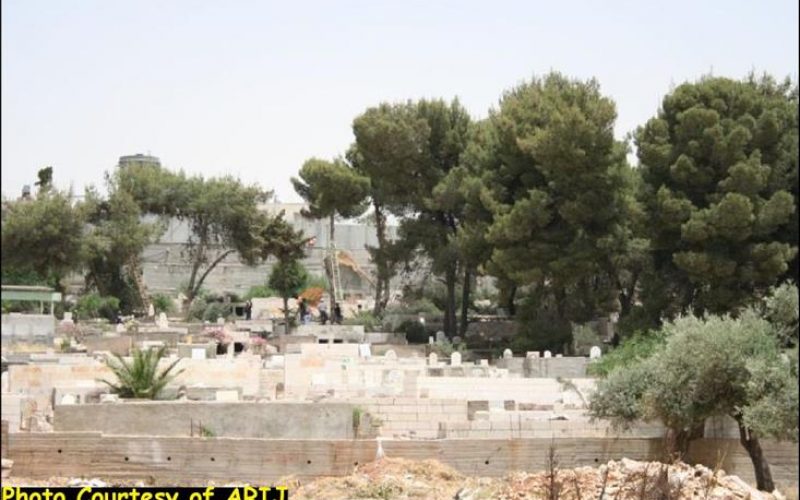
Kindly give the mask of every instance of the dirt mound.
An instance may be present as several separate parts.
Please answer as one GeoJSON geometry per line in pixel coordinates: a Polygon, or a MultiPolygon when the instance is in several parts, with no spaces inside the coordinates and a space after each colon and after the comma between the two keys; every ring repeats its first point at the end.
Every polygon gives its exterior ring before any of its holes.
{"type": "Polygon", "coordinates": [[[784,498],[778,492],[774,495],[760,492],[736,476],[730,476],[721,471],[714,471],[701,465],[693,466],[682,463],[668,465],[656,462],[639,462],[631,460],[612,461],[599,467],[583,467],[533,473],[519,472],[510,474],[503,478],[480,478],[466,477],[453,469],[434,460],[418,462],[400,459],[385,459],[358,467],[352,476],[320,479],[304,485],[292,484],[292,499],[446,499],[467,500],[490,499],[548,499],[579,500],[583,499],[648,500],[733,499],[768,500],[784,498]]]}
{"type": "MultiPolygon", "coordinates": [[[[641,462],[625,459],[609,462],[598,467],[582,467],[532,473],[516,472],[501,478],[474,477],[466,476],[435,460],[414,461],[402,459],[385,458],[378,461],[358,466],[352,475],[344,477],[323,478],[303,484],[294,478],[284,478],[274,483],[288,486],[291,499],[314,499],[333,500],[366,499],[484,500],[488,499],[511,500],[538,499],[584,500],[783,500],[781,493],[770,494],[761,492],[737,477],[699,465],[693,466],[682,463],[668,465],[656,462],[641,462]]],[[[3,485],[50,486],[104,485],[115,486],[173,485],[188,486],[202,486],[194,481],[176,485],[175,481],[55,478],[47,480],[34,480],[22,478],[8,478],[3,480],[3,485]]],[[[237,482],[211,481],[207,485],[226,486],[245,485],[237,482]]],[[[796,493],[790,498],[797,499],[796,493]]]]}
{"type": "Polygon", "coordinates": [[[453,469],[435,460],[414,461],[402,459],[384,459],[358,466],[351,476],[320,479],[296,488],[290,488],[291,498],[324,499],[376,498],[380,499],[397,498],[432,499],[453,498],[463,483],[470,481],[453,469]]]}

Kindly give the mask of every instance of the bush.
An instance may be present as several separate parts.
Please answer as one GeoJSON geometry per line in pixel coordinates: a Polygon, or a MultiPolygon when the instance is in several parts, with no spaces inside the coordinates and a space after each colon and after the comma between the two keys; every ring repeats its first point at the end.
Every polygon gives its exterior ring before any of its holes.
{"type": "Polygon", "coordinates": [[[573,338],[574,354],[578,356],[588,356],[592,347],[600,345],[602,341],[600,337],[594,329],[587,325],[578,325],[573,330],[573,338]]]}
{"type": "Polygon", "coordinates": [[[223,304],[216,302],[208,304],[203,313],[202,320],[207,321],[214,322],[220,317],[227,319],[231,312],[229,307],[223,304]]]}
{"type": "Polygon", "coordinates": [[[550,350],[554,353],[564,353],[565,345],[568,349],[572,344],[572,326],[570,322],[559,318],[556,314],[546,311],[539,311],[527,305],[520,310],[518,333],[512,341],[512,351],[518,352],[550,350]]]}
{"type": "Polygon", "coordinates": [[[254,298],[260,298],[279,297],[280,295],[277,291],[266,285],[258,285],[250,288],[243,298],[246,300],[250,300],[254,298]]]}
{"type": "Polygon", "coordinates": [[[326,277],[318,275],[308,275],[305,284],[306,289],[313,288],[320,288],[327,292],[330,290],[328,279],[326,277]]]}
{"type": "Polygon", "coordinates": [[[405,333],[406,338],[409,343],[427,343],[429,335],[424,325],[415,320],[407,320],[402,322],[395,331],[405,333]]]}
{"type": "Polygon", "coordinates": [[[151,296],[151,302],[155,310],[156,314],[161,313],[170,314],[175,312],[175,304],[171,297],[167,296],[169,295],[159,293],[151,296]]]}
{"type": "Polygon", "coordinates": [[[204,316],[205,311],[208,306],[208,302],[206,301],[205,297],[196,297],[192,302],[189,308],[187,315],[188,319],[202,320],[204,316]]]}
{"type": "Polygon", "coordinates": [[[448,358],[455,352],[460,352],[462,356],[463,361],[469,353],[466,344],[462,342],[458,344],[454,344],[448,340],[445,340],[433,343],[432,349],[439,356],[448,358]]]}
{"type": "Polygon", "coordinates": [[[115,297],[103,297],[96,293],[90,293],[79,298],[75,307],[75,313],[81,319],[100,318],[104,318],[110,321],[115,321],[119,308],[119,300],[115,297]]]}
{"type": "Polygon", "coordinates": [[[590,364],[587,369],[588,375],[605,377],[611,372],[619,367],[625,367],[636,361],[640,361],[648,358],[665,344],[665,335],[660,331],[652,331],[650,332],[638,333],[631,337],[623,341],[621,345],[590,364]]]}
{"type": "Polygon", "coordinates": [[[425,298],[405,300],[401,303],[392,305],[386,308],[386,313],[389,314],[405,315],[412,314],[416,315],[420,314],[437,315],[442,314],[442,310],[437,307],[432,300],[425,298]]]}
{"type": "Polygon", "coordinates": [[[149,349],[145,351],[134,349],[132,353],[132,361],[128,362],[119,355],[106,360],[106,364],[112,371],[117,379],[116,384],[106,380],[101,381],[109,386],[113,392],[124,398],[135,398],[154,399],[170,381],[180,374],[183,370],[174,373],[170,373],[181,360],[177,359],[158,374],[157,369],[160,360],[166,356],[166,346],[158,349],[149,349]]]}
{"type": "Polygon", "coordinates": [[[619,321],[616,326],[616,330],[620,339],[629,338],[641,332],[645,332],[658,328],[658,322],[653,319],[651,314],[640,304],[631,308],[630,312],[626,315],[620,317],[619,321]]]}
{"type": "Polygon", "coordinates": [[[352,318],[344,319],[344,325],[363,325],[365,332],[379,332],[382,328],[382,320],[370,311],[362,311],[352,318]]]}

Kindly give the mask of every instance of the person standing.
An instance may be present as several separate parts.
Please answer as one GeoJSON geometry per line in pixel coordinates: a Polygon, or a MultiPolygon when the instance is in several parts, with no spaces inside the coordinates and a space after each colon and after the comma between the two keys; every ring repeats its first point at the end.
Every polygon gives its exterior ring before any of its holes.
{"type": "Polygon", "coordinates": [[[305,298],[300,298],[299,307],[299,311],[300,323],[302,324],[306,324],[308,315],[307,306],[305,300],[305,298]]]}
{"type": "Polygon", "coordinates": [[[327,305],[325,302],[324,298],[322,298],[319,303],[318,307],[320,315],[320,320],[322,325],[325,325],[327,322],[329,317],[328,314],[328,310],[327,305]]]}
{"type": "Polygon", "coordinates": [[[340,304],[337,302],[334,306],[333,314],[333,318],[332,322],[334,322],[337,324],[341,324],[343,319],[340,304]]]}

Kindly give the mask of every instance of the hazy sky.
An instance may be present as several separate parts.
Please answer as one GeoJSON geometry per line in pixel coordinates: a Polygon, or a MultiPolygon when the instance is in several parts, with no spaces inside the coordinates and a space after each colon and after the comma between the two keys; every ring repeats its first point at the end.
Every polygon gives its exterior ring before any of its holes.
{"type": "Polygon", "coordinates": [[[331,157],[343,152],[352,141],[351,122],[363,109],[380,102],[426,97],[458,97],[475,117],[484,117],[505,88],[552,69],[580,78],[597,77],[604,92],[615,99],[618,110],[617,135],[622,136],[653,115],[669,86],[709,73],[740,78],[753,69],[798,79],[798,4],[796,0],[726,1],[483,1],[355,1],[301,2],[169,0],[2,0],[2,192],[17,197],[23,184],[34,184],[37,169],[52,164],[58,186],[97,184],[121,155],[152,152],[165,166],[210,175],[229,173],[274,189],[281,201],[297,201],[288,178],[311,156],[331,157]]]}

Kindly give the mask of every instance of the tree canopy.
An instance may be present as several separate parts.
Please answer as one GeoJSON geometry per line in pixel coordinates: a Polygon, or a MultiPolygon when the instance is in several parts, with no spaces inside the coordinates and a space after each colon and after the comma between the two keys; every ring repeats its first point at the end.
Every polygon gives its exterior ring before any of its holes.
{"type": "Polygon", "coordinates": [[[69,272],[80,270],[84,265],[86,254],[84,235],[84,226],[86,222],[86,215],[81,204],[74,202],[70,193],[49,189],[41,189],[36,197],[28,200],[21,200],[8,204],[5,208],[2,225],[2,266],[4,270],[4,277],[12,274],[6,274],[6,267],[18,274],[33,273],[41,278],[46,279],[50,285],[62,288],[62,280],[69,272]]]}
{"type": "Polygon", "coordinates": [[[260,205],[268,200],[271,194],[254,185],[244,185],[241,181],[229,176],[206,179],[200,176],[187,177],[183,172],[172,172],[156,165],[138,164],[120,167],[119,189],[129,193],[144,213],[174,217],[189,224],[190,232],[185,254],[192,266],[186,288],[187,299],[190,303],[199,292],[206,278],[215,267],[230,254],[237,253],[243,262],[252,265],[264,258],[264,243],[261,237],[271,218],[260,209],[260,205]]]}
{"type": "MultiPolygon", "coordinates": [[[[367,207],[367,199],[369,188],[369,180],[361,175],[343,160],[339,159],[328,161],[315,158],[311,158],[304,163],[299,173],[299,178],[291,178],[292,183],[296,191],[308,204],[308,208],[303,211],[305,216],[318,219],[329,218],[329,236],[331,242],[335,241],[335,217],[350,218],[363,214],[367,207]]],[[[331,284],[331,301],[332,307],[336,302],[336,291],[332,275],[334,266],[339,264],[334,256],[333,260],[327,259],[327,271],[331,284]]]]}
{"type": "Polygon", "coordinates": [[[798,182],[798,87],[788,82],[779,84],[769,77],[758,79],[752,76],[742,81],[709,77],[679,86],[664,98],[661,111],[636,132],[636,142],[644,183],[643,199],[649,216],[649,232],[655,269],[661,279],[651,285],[665,296],[666,316],[692,308],[696,311],[726,312],[764,294],[768,288],[787,278],[796,279],[798,234],[797,204],[798,182]]]}

